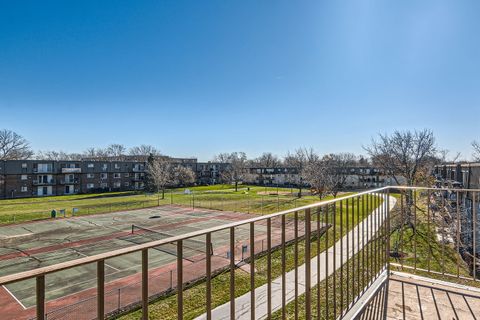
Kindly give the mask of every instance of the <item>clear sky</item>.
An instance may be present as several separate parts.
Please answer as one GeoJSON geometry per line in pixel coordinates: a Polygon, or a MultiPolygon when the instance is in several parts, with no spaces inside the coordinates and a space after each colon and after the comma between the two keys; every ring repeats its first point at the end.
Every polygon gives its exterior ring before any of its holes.
{"type": "Polygon", "coordinates": [[[0,127],[14,130],[27,138],[35,149],[55,149],[78,153],[89,147],[120,143],[130,146],[143,143],[155,145],[164,153],[176,156],[196,156],[205,161],[222,151],[244,151],[253,158],[266,150],[281,155],[300,146],[311,146],[321,153],[347,151],[359,153],[375,134],[400,129],[434,129],[439,146],[470,157],[472,140],[480,138],[480,1],[415,1],[284,1],[280,0],[206,1],[157,0],[153,1],[46,1],[1,1],[0,6],[0,127]]]}

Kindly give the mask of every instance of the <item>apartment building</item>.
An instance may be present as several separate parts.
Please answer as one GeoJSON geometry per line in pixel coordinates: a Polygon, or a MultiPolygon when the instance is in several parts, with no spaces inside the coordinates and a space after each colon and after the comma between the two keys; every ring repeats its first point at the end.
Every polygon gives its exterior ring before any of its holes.
{"type": "Polygon", "coordinates": [[[142,189],[144,185],[144,163],[128,162],[94,161],[51,161],[29,160],[0,161],[0,173],[1,177],[0,190],[0,198],[12,198],[38,196],[63,195],[91,192],[116,191],[142,189]]]}
{"type": "Polygon", "coordinates": [[[204,162],[200,163],[197,163],[194,170],[196,173],[197,183],[203,185],[207,185],[220,183],[222,180],[222,172],[225,172],[228,168],[229,164],[216,162],[204,162]]]}
{"type": "Polygon", "coordinates": [[[248,171],[247,175],[245,179],[248,183],[260,185],[267,185],[290,186],[295,186],[300,184],[301,180],[299,172],[297,168],[285,167],[272,167],[268,168],[262,167],[250,167],[248,171]]]}
{"type": "Polygon", "coordinates": [[[480,189],[480,163],[460,163],[458,164],[443,164],[435,166],[434,171],[437,178],[447,181],[460,183],[464,188],[471,189],[480,189]]]}
{"type": "MultiPolygon", "coordinates": [[[[471,253],[475,252],[476,256],[480,256],[480,231],[477,227],[475,233],[473,232],[475,224],[480,226],[480,203],[478,193],[474,192],[469,192],[459,193],[453,190],[442,191],[441,195],[444,199],[445,208],[453,218],[451,227],[454,231],[459,225],[459,233],[466,250],[471,253]]],[[[435,166],[434,173],[437,180],[437,187],[451,188],[480,189],[480,163],[467,163],[449,164],[447,163],[435,166]]]]}
{"type": "MultiPolygon", "coordinates": [[[[16,160],[0,161],[0,199],[42,196],[63,195],[82,193],[143,190],[145,185],[146,168],[148,157],[142,156],[124,156],[121,160],[113,158],[105,158],[101,160],[93,158],[74,161],[32,160],[16,160]]],[[[215,184],[221,182],[221,172],[227,170],[229,164],[212,162],[199,162],[194,158],[169,158],[172,164],[179,165],[192,169],[196,175],[198,184],[215,184]]]]}
{"type": "MultiPolygon", "coordinates": [[[[281,167],[264,168],[250,167],[245,181],[252,184],[267,185],[290,186],[296,186],[302,183],[301,177],[297,168],[281,167]]],[[[368,166],[354,166],[356,167],[345,168],[343,174],[346,176],[345,189],[356,189],[381,187],[391,185],[396,185],[397,183],[391,176],[387,175],[380,170],[376,168],[368,166]]],[[[401,177],[397,177],[400,183],[404,183],[404,179],[401,177]]]]}

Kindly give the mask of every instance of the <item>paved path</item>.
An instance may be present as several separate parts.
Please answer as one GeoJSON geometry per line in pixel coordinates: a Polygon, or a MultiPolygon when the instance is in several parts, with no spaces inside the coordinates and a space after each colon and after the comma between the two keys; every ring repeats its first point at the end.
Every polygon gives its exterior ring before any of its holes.
{"type": "MultiPolygon", "coordinates": [[[[337,270],[349,258],[353,256],[363,247],[363,242],[358,245],[354,245],[353,240],[357,238],[358,233],[360,236],[360,243],[362,238],[362,221],[340,240],[335,243],[335,249],[336,255],[334,256],[333,246],[320,254],[320,281],[334,273],[334,258],[337,270]],[[325,266],[328,254],[328,274],[325,266]],[[349,249],[347,252],[347,239],[349,239],[349,249]],[[343,263],[342,260],[342,250],[343,252],[343,263]]],[[[267,317],[267,284],[266,284],[255,289],[255,297],[256,319],[263,319],[267,317]]],[[[377,221],[382,222],[384,218],[382,214],[381,206],[372,212],[369,216],[365,218],[364,236],[365,242],[376,234],[374,233],[378,228],[377,221]],[[366,226],[370,221],[373,228],[368,227],[368,234],[366,226]]],[[[236,298],[235,305],[236,319],[250,319],[250,292],[236,298]]],[[[272,291],[272,312],[281,309],[282,304],[282,277],[278,277],[272,281],[271,287],[272,291]]],[[[286,272],[286,298],[287,304],[295,299],[295,271],[286,272]]],[[[212,319],[230,319],[230,304],[226,303],[212,310],[212,319]]],[[[299,296],[305,292],[305,264],[298,267],[298,284],[299,296]]],[[[312,285],[317,284],[317,258],[316,256],[310,260],[311,268],[311,281],[312,285]]],[[[389,203],[390,209],[396,204],[396,198],[389,196],[389,203]]],[[[206,319],[206,313],[195,319],[201,320],[206,319]]],[[[379,194],[379,196],[383,196],[386,200],[386,196],[379,194]]]]}

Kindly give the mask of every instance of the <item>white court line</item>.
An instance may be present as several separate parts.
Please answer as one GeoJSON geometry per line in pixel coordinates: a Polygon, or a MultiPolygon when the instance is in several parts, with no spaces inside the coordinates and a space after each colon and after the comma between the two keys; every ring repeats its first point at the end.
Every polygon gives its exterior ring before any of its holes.
{"type": "Polygon", "coordinates": [[[21,307],[25,310],[27,309],[13,293],[12,295],[12,293],[6,286],[2,285],[2,286],[7,292],[7,293],[11,295],[18,304],[20,304],[21,307]]]}
{"type": "MultiPolygon", "coordinates": [[[[118,272],[122,271],[118,269],[106,263],[105,262],[105,266],[107,266],[113,269],[118,272]]],[[[85,256],[83,257],[88,257],[88,255],[84,254],[81,252],[77,250],[73,250],[74,252],[79,254],[80,255],[85,256]]]]}

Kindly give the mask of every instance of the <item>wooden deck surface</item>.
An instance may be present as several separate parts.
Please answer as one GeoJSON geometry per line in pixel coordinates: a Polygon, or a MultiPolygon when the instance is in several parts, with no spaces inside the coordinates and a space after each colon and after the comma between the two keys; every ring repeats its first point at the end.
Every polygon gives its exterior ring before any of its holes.
{"type": "Polygon", "coordinates": [[[473,320],[480,319],[480,290],[476,288],[470,288],[462,287],[415,278],[396,275],[391,275],[390,280],[376,295],[358,319],[377,319],[436,320],[434,319],[449,320],[455,319],[462,320],[473,320]]]}

